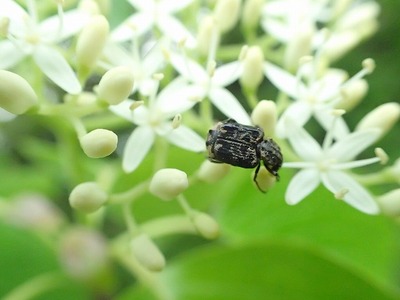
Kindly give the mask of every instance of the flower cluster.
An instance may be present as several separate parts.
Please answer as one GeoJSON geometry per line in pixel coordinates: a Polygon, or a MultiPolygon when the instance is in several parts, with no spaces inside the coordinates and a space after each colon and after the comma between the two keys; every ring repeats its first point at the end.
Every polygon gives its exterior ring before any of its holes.
{"type": "MultiPolygon", "coordinates": [[[[126,262],[125,246],[131,249],[127,259],[134,261],[132,269],[137,276],[162,270],[167,262],[153,239],[161,235],[179,232],[194,233],[208,239],[215,239],[219,233],[218,224],[210,215],[192,208],[186,198],[185,191],[198,181],[213,183],[228,175],[230,165],[210,163],[206,158],[200,166],[187,165],[184,170],[167,167],[168,156],[176,147],[206,156],[205,137],[209,129],[220,119],[231,118],[242,124],[260,126],[267,137],[273,137],[281,147],[284,158],[283,168],[300,169],[297,173],[286,172],[280,183],[286,186],[285,201],[293,206],[309,196],[321,184],[336,198],[367,214],[385,213],[398,216],[400,209],[398,188],[379,196],[370,194],[368,176],[354,173],[353,169],[375,163],[385,164],[389,160],[383,149],[376,147],[374,157],[357,159],[362,152],[378,142],[400,118],[400,106],[397,102],[381,104],[363,118],[354,129],[349,128],[345,118],[362,100],[368,89],[367,76],[374,71],[374,61],[369,58],[362,60],[359,72],[350,77],[345,70],[332,67],[335,62],[376,31],[379,6],[373,1],[325,1],[303,0],[223,0],[209,1],[187,0],[128,0],[132,14],[115,26],[108,21],[107,1],[81,0],[63,8],[63,1],[43,1],[27,0],[25,7],[12,0],[2,0],[0,14],[0,121],[6,122],[20,115],[47,117],[67,123],[62,131],[55,126],[54,131],[70,137],[72,129],[81,153],[92,159],[106,158],[102,167],[70,179],[69,206],[88,217],[104,218],[108,207],[121,207],[126,229],[112,244],[113,255],[122,262],[126,262]],[[177,201],[184,211],[184,215],[162,218],[153,226],[137,223],[132,206],[137,199],[153,196],[164,201],[177,201]],[[236,28],[241,30],[242,44],[225,44],[224,38],[236,28]],[[268,80],[278,91],[275,100],[264,100],[263,87],[268,80]],[[127,182],[128,178],[137,180],[120,192],[119,181],[127,182]],[[152,174],[144,178],[133,177],[140,168],[152,174]],[[319,131],[314,137],[307,129],[314,124],[319,131]]],[[[80,255],[88,255],[84,245],[102,249],[93,260],[106,269],[103,238],[86,229],[76,228],[62,242],[61,258],[69,273],[89,278],[95,271],[79,264],[73,264],[68,260],[85,261],[80,255]]],[[[399,183],[399,163],[383,169],[387,180],[399,183]]],[[[270,190],[276,181],[262,168],[260,172],[260,186],[270,190]]]]}

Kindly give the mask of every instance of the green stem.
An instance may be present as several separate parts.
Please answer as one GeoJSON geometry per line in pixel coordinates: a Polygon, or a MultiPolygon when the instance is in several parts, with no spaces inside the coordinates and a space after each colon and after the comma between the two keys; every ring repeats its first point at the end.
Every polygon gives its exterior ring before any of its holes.
{"type": "Polygon", "coordinates": [[[161,138],[157,136],[156,139],[154,147],[155,156],[153,166],[153,171],[155,172],[165,167],[167,162],[169,145],[167,141],[163,138],[161,138]]]}
{"type": "Polygon", "coordinates": [[[56,287],[65,285],[66,278],[63,274],[59,273],[44,273],[46,274],[41,274],[25,282],[19,286],[15,288],[1,299],[6,300],[20,300],[31,299],[35,298],[46,291],[56,288],[56,287]]]}
{"type": "Polygon", "coordinates": [[[113,205],[116,204],[121,204],[133,201],[135,200],[144,194],[148,191],[149,184],[149,180],[141,182],[132,188],[124,192],[110,195],[108,202],[108,203],[113,205]]]}

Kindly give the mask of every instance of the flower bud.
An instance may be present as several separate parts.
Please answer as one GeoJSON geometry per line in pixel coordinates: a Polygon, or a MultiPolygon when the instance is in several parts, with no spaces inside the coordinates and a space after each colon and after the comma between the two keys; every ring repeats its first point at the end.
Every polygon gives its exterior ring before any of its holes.
{"type": "Polygon", "coordinates": [[[96,129],[86,134],[80,138],[80,143],[83,150],[88,157],[95,158],[100,158],[105,157],[113,153],[117,146],[118,140],[118,136],[113,132],[109,130],[103,129],[96,129]]]}
{"type": "Polygon", "coordinates": [[[208,183],[213,183],[218,181],[225,177],[231,169],[231,166],[227,164],[219,163],[213,163],[208,160],[205,160],[200,167],[197,176],[201,181],[208,183]]]}
{"type": "Polygon", "coordinates": [[[218,0],[214,9],[214,16],[219,28],[221,33],[224,33],[232,29],[236,24],[238,20],[241,7],[241,0],[218,0]]]}
{"type": "Polygon", "coordinates": [[[277,110],[275,102],[268,100],[261,100],[256,106],[252,112],[251,117],[252,123],[260,127],[264,132],[265,136],[269,137],[273,136],[277,120],[277,110]]]}
{"type": "Polygon", "coordinates": [[[242,24],[247,28],[255,28],[258,26],[261,15],[262,9],[263,4],[264,6],[264,0],[246,0],[243,5],[242,16],[242,24]]]}
{"type": "Polygon", "coordinates": [[[197,40],[197,47],[199,51],[203,56],[207,56],[211,48],[211,45],[215,44],[219,44],[219,34],[217,34],[218,30],[217,28],[216,30],[216,22],[213,16],[205,16],[201,21],[198,29],[197,40]]]}
{"type": "Polygon", "coordinates": [[[33,89],[25,79],[18,75],[14,73],[4,70],[0,70],[0,107],[11,113],[19,115],[26,112],[37,104],[38,100],[36,95],[33,89]]]}
{"type": "Polygon", "coordinates": [[[140,234],[131,240],[130,244],[130,248],[132,253],[142,266],[151,271],[157,272],[162,270],[165,266],[165,258],[159,249],[151,239],[145,234],[140,234]]]}
{"type": "Polygon", "coordinates": [[[356,130],[359,131],[372,128],[377,128],[382,130],[381,135],[382,136],[388,132],[394,125],[399,119],[400,115],[400,104],[394,102],[391,102],[380,105],[366,115],[364,117],[356,126],[356,130]]]}
{"type": "Polygon", "coordinates": [[[121,66],[108,70],[102,77],[99,84],[95,90],[97,94],[99,99],[106,102],[111,105],[115,105],[119,103],[128,98],[132,91],[134,83],[134,75],[130,68],[124,66],[121,66]]]}
{"type": "Polygon", "coordinates": [[[246,51],[243,61],[243,70],[240,78],[240,82],[242,86],[248,89],[253,90],[257,89],[264,77],[264,56],[262,51],[259,46],[250,46],[246,51]]]}
{"type": "Polygon", "coordinates": [[[342,87],[341,91],[342,97],[341,101],[336,105],[336,108],[345,109],[343,110],[349,111],[351,110],[358,105],[367,93],[368,89],[368,84],[366,80],[364,79],[358,79],[360,80],[356,80],[350,81],[342,87]]]}
{"type": "Polygon", "coordinates": [[[84,213],[90,213],[94,212],[104,205],[108,198],[107,193],[95,182],[86,182],[78,185],[74,188],[70,194],[69,198],[69,202],[72,208],[73,208],[84,213]]]}
{"type": "Polygon", "coordinates": [[[309,55],[311,51],[312,45],[312,40],[314,36],[315,30],[314,25],[308,20],[302,20],[296,28],[292,39],[290,39],[288,43],[285,51],[284,62],[285,69],[291,72],[294,72],[298,69],[300,58],[309,55]]]}
{"type": "MultiPolygon", "coordinates": [[[[267,192],[270,188],[274,186],[276,182],[276,177],[269,172],[266,168],[260,168],[260,169],[257,175],[256,182],[253,183],[257,186],[258,190],[259,189],[263,192],[267,192]]],[[[254,172],[252,175],[252,178],[254,178],[254,172]]]]}
{"type": "Polygon", "coordinates": [[[42,195],[38,194],[24,194],[19,196],[11,202],[5,214],[5,218],[8,223],[32,230],[35,230],[46,233],[51,233],[57,231],[64,222],[64,218],[60,210],[48,199],[42,195]]]}
{"type": "Polygon", "coordinates": [[[166,201],[171,200],[175,198],[179,195],[185,190],[186,190],[189,184],[188,179],[186,173],[180,170],[171,168],[165,168],[167,169],[162,169],[156,172],[151,181],[149,189],[151,193],[161,199],[166,201]]]}
{"type": "Polygon", "coordinates": [[[207,239],[216,239],[219,235],[220,232],[218,223],[209,215],[205,213],[201,212],[194,212],[192,219],[193,224],[201,236],[207,239]]]}
{"type": "Polygon", "coordinates": [[[400,189],[395,189],[385,194],[378,197],[377,196],[377,201],[383,213],[389,216],[395,217],[399,217],[400,215],[400,189]]]}
{"type": "Polygon", "coordinates": [[[94,67],[98,59],[102,52],[108,36],[109,30],[109,25],[107,20],[104,16],[96,15],[86,24],[79,36],[77,41],[76,50],[77,62],[80,67],[87,71],[94,67]]]}
{"type": "Polygon", "coordinates": [[[63,235],[60,243],[59,256],[61,264],[67,273],[78,279],[87,279],[92,278],[99,274],[107,265],[107,245],[105,239],[97,232],[93,230],[85,228],[74,228],[63,235]]]}

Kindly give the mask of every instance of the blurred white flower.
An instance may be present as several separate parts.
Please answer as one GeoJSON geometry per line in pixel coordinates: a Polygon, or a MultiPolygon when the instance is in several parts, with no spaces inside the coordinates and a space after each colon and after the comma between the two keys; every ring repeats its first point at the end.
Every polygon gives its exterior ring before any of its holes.
{"type": "Polygon", "coordinates": [[[304,28],[311,27],[315,29],[311,43],[314,50],[324,44],[324,53],[332,60],[336,59],[346,53],[366,37],[372,34],[376,31],[378,25],[377,18],[380,9],[378,4],[373,1],[333,1],[299,0],[274,0],[266,2],[263,8],[261,25],[266,32],[284,44],[289,46],[301,33],[298,28],[304,28]],[[328,28],[329,36],[326,35],[328,28]]]}
{"type": "Polygon", "coordinates": [[[167,86],[156,96],[156,90],[150,95],[148,105],[142,104],[133,109],[134,101],[129,99],[109,108],[118,115],[137,125],[129,137],[124,148],[122,167],[127,172],[132,172],[137,168],[151,148],[157,135],[167,139],[170,143],[187,150],[197,152],[205,151],[205,140],[191,129],[182,124],[178,126],[174,125],[172,119],[177,115],[189,109],[195,104],[185,92],[182,88],[184,84],[182,80],[176,79],[167,86]]]}
{"type": "Polygon", "coordinates": [[[196,41],[194,37],[178,18],[177,18],[172,15],[187,7],[194,0],[181,0],[177,1],[165,0],[149,0],[145,1],[141,0],[127,0],[137,11],[113,31],[112,38],[116,41],[123,41],[130,40],[134,34],[140,36],[150,31],[155,27],[162,32],[163,35],[175,42],[180,42],[185,39],[185,46],[192,48],[196,46],[196,41]]]}
{"type": "Polygon", "coordinates": [[[249,116],[238,100],[226,87],[238,79],[242,72],[242,63],[238,61],[234,61],[217,67],[211,61],[206,68],[202,66],[196,61],[190,59],[185,56],[174,53],[171,53],[170,58],[171,63],[173,66],[187,82],[186,88],[191,96],[199,101],[203,100],[207,96],[217,109],[219,109],[225,116],[235,119],[238,123],[250,125],[251,123],[249,116]]]}
{"type": "Polygon", "coordinates": [[[72,36],[80,30],[88,19],[89,15],[83,11],[78,9],[71,10],[65,13],[59,8],[59,15],[50,17],[42,21],[38,21],[37,11],[35,5],[35,1],[27,1],[28,7],[28,12],[26,11],[14,1],[7,0],[3,0],[1,4],[0,19],[6,18],[9,22],[6,40],[0,41],[0,69],[8,69],[13,67],[18,64],[21,60],[27,56],[31,56],[35,62],[47,77],[48,77],[56,84],[69,93],[76,94],[81,91],[81,86],[72,69],[59,50],[56,49],[57,44],[72,36]]]}
{"type": "Polygon", "coordinates": [[[333,142],[332,130],[328,131],[323,142],[322,146],[303,128],[293,122],[287,121],[289,128],[290,128],[288,138],[295,152],[303,161],[299,162],[286,162],[283,166],[287,168],[296,168],[301,169],[291,180],[286,191],[285,199],[288,204],[296,204],[313,192],[318,186],[321,183],[334,194],[336,198],[341,199],[357,209],[363,212],[371,214],[375,214],[379,212],[378,205],[364,187],[349,175],[346,171],[358,167],[367,165],[381,161],[381,158],[377,157],[355,161],[355,157],[372,144],[380,137],[380,130],[374,129],[368,129],[351,133],[336,142],[333,142]]]}

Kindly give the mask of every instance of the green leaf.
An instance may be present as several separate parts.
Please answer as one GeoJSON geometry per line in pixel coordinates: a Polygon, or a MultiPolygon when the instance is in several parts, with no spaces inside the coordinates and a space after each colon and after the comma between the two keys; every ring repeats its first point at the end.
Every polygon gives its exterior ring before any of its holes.
{"type": "Polygon", "coordinates": [[[398,295],[391,294],[383,290],[370,279],[355,271],[350,267],[328,257],[310,245],[281,243],[272,241],[265,241],[261,243],[245,244],[232,248],[211,246],[192,253],[170,264],[161,277],[165,287],[170,290],[172,299],[194,300],[199,299],[237,300],[254,299],[282,299],[286,300],[295,299],[326,299],[367,299],[372,300],[399,299],[398,295]]]}
{"type": "Polygon", "coordinates": [[[296,206],[288,206],[284,200],[284,193],[287,183],[284,182],[285,178],[290,178],[290,173],[283,171],[282,180],[266,194],[262,194],[253,188],[245,176],[237,176],[232,179],[237,181],[230,184],[231,196],[223,201],[219,210],[220,214],[217,218],[221,224],[223,234],[225,238],[237,240],[261,240],[268,238],[291,241],[295,243],[298,241],[310,243],[330,254],[338,257],[388,284],[397,285],[395,275],[397,254],[400,250],[397,242],[398,228],[391,219],[381,216],[371,216],[359,212],[345,203],[337,200],[322,186],[296,206]]]}
{"type": "Polygon", "coordinates": [[[36,287],[31,285],[29,290],[34,291],[39,290],[40,292],[35,299],[88,299],[87,293],[82,286],[70,279],[60,271],[58,264],[57,258],[53,250],[45,245],[37,236],[30,232],[5,225],[6,224],[0,223],[0,243],[1,247],[0,256],[0,299],[12,292],[13,292],[30,282],[39,282],[44,284],[44,288],[36,287]],[[54,276],[49,275],[54,274],[54,276]]]}

